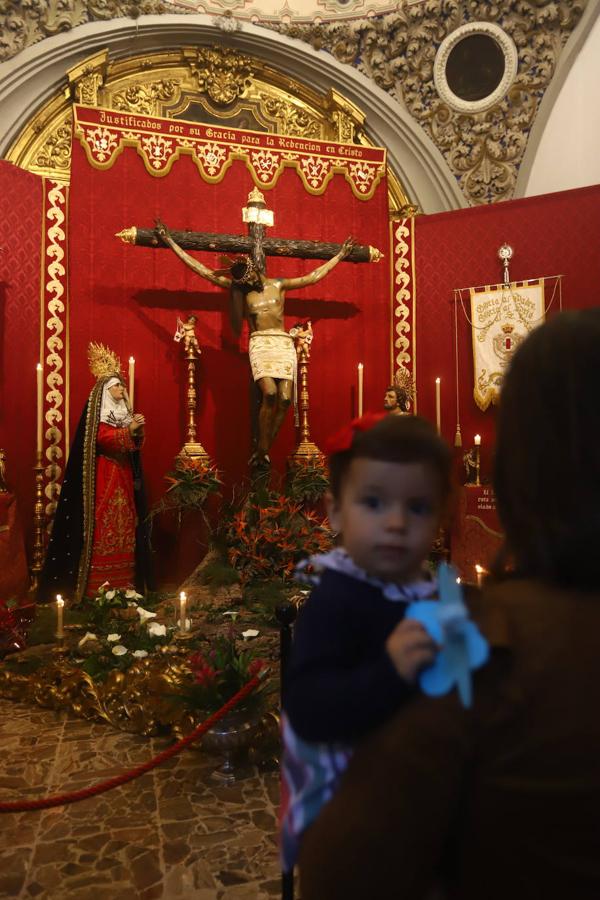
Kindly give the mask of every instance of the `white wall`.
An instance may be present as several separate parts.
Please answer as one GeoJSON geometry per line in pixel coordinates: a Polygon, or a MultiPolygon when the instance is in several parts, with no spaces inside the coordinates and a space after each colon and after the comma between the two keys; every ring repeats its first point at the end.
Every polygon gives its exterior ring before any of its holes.
{"type": "Polygon", "coordinates": [[[582,47],[569,72],[551,111],[543,131],[522,196],[529,196],[575,188],[600,183],[600,18],[596,18],[582,47]]]}

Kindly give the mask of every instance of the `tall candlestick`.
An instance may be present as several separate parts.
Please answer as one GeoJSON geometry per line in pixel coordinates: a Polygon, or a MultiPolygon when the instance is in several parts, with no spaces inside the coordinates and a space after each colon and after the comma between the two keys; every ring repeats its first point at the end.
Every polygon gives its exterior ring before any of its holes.
{"type": "Polygon", "coordinates": [[[186,625],[186,610],[187,598],[186,593],[182,591],[179,596],[179,602],[180,606],[179,611],[179,630],[181,634],[186,633],[187,630],[186,625]]]}
{"type": "Polygon", "coordinates": [[[362,363],[359,363],[357,368],[358,380],[358,417],[361,417],[363,414],[363,373],[364,367],[362,363]]]}
{"type": "Polygon", "coordinates": [[[63,617],[65,603],[61,595],[59,593],[56,598],[57,621],[56,636],[59,640],[60,639],[64,638],[63,617]]]}
{"type": "Polygon", "coordinates": [[[135,359],[131,356],[129,359],[129,386],[128,391],[130,405],[133,411],[134,408],[134,391],[135,359]]]}
{"type": "Polygon", "coordinates": [[[438,433],[441,434],[441,378],[437,377],[435,381],[436,389],[435,387],[436,410],[436,425],[438,433]]]}
{"type": "Polygon", "coordinates": [[[480,470],[481,456],[480,452],[481,446],[481,437],[478,433],[474,437],[474,443],[475,457],[476,471],[475,486],[481,486],[480,474],[480,470]]]}
{"type": "Polygon", "coordinates": [[[42,366],[39,362],[37,365],[37,444],[37,450],[38,454],[41,454],[43,450],[43,441],[42,437],[43,425],[43,371],[42,366]]]}

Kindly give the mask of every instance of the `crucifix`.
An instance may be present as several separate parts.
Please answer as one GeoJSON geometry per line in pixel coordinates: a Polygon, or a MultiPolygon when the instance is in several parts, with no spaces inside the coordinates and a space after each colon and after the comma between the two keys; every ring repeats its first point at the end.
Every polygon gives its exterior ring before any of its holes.
{"type": "Polygon", "coordinates": [[[239,332],[243,314],[248,320],[250,333],[249,354],[253,378],[261,393],[256,445],[250,461],[255,468],[268,468],[270,464],[269,452],[291,402],[296,371],[296,353],[292,337],[284,329],[284,306],[286,290],[313,285],[323,278],[342,260],[358,263],[377,261],[384,255],[374,247],[357,245],[350,237],[342,244],[265,238],[266,227],[273,225],[273,212],[267,209],[262,192],[254,187],[243,210],[243,220],[248,226],[248,235],[236,235],[170,231],[158,220],[154,229],[130,228],[119,232],[117,236],[127,243],[155,248],[168,247],[197,274],[216,285],[230,290],[233,326],[239,332]],[[277,256],[327,260],[323,264],[303,276],[295,278],[266,277],[266,256],[277,256]],[[232,260],[227,268],[215,270],[208,268],[188,253],[190,249],[242,254],[232,260]]]}

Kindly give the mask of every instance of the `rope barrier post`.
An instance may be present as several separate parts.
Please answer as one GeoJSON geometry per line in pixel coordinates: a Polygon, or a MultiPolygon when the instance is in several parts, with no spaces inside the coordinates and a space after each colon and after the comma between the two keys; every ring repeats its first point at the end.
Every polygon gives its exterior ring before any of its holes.
{"type": "Polygon", "coordinates": [[[292,640],[292,627],[297,615],[297,610],[295,605],[290,602],[284,602],[276,607],[275,614],[280,627],[280,696],[283,701],[287,667],[288,666],[292,640]]]}
{"type": "MultiPolygon", "coordinates": [[[[286,673],[291,650],[292,636],[292,627],[297,615],[296,606],[290,602],[284,602],[276,607],[275,614],[280,627],[280,695],[282,703],[285,690],[286,673]]],[[[281,900],[294,900],[294,871],[282,872],[281,881],[281,900]]]]}

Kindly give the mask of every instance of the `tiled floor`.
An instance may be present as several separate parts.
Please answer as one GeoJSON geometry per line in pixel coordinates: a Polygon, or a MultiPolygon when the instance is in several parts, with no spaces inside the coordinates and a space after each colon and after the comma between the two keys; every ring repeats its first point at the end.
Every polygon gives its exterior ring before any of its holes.
{"type": "MultiPolygon", "coordinates": [[[[278,798],[278,773],[249,770],[248,777],[227,788],[210,779],[216,760],[195,749],[186,750],[157,769],[128,784],[94,798],[50,810],[0,815],[0,897],[63,900],[139,900],[187,898],[191,900],[263,900],[280,896],[276,826],[278,798]]],[[[163,739],[148,739],[117,732],[102,724],[92,724],[61,714],[0,700],[0,801],[44,796],[79,789],[120,773],[160,752],[168,743],[163,739]]]]}

